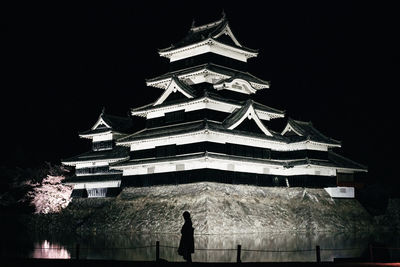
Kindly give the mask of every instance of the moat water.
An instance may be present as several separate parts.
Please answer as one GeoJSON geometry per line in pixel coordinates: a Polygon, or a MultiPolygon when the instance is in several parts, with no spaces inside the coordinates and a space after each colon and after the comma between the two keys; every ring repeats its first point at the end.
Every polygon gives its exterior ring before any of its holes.
{"type": "MultiPolygon", "coordinates": [[[[271,233],[228,235],[195,235],[195,246],[196,250],[192,257],[195,262],[235,262],[237,255],[237,246],[241,244],[241,262],[295,262],[316,261],[316,245],[320,246],[322,261],[332,261],[336,258],[348,258],[369,257],[369,244],[382,247],[393,248],[400,248],[400,236],[388,233],[377,236],[369,234],[354,233],[350,234],[346,233],[301,233],[286,232],[282,233],[271,233]]],[[[106,234],[72,235],[24,234],[7,241],[3,239],[1,253],[3,257],[44,258],[76,258],[78,252],[81,259],[107,259],[141,261],[154,261],[156,256],[156,240],[160,245],[160,258],[170,261],[179,261],[183,260],[177,253],[180,235],[176,234],[156,234],[152,235],[132,233],[108,233],[106,234]],[[77,252],[77,244],[79,248],[77,252]]],[[[389,249],[384,253],[389,253],[390,259],[400,259],[400,249],[389,249]]]]}

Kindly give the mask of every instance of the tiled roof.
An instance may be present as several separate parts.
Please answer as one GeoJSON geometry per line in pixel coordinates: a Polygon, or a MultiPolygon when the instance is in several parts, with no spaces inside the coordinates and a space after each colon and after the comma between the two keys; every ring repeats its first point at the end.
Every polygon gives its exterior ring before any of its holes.
{"type": "Polygon", "coordinates": [[[137,132],[133,134],[117,140],[117,143],[123,143],[154,138],[168,136],[172,136],[181,134],[190,133],[203,130],[208,129],[220,132],[245,136],[262,138],[277,141],[283,142],[287,142],[289,140],[285,137],[280,135],[268,136],[262,134],[244,131],[226,129],[222,124],[204,119],[205,120],[183,123],[169,126],[152,128],[147,128],[141,131],[137,132]]]}
{"type": "Polygon", "coordinates": [[[329,151],[328,156],[329,160],[333,162],[337,166],[339,166],[343,168],[358,169],[362,170],[367,171],[368,168],[364,165],[363,165],[345,157],[336,153],[332,151],[329,151]]]}
{"type": "Polygon", "coordinates": [[[242,161],[253,162],[273,164],[278,166],[283,164],[281,161],[267,159],[251,158],[233,155],[228,155],[217,153],[210,152],[204,151],[206,152],[199,152],[190,154],[173,156],[169,156],[160,158],[140,159],[136,159],[124,162],[111,164],[115,167],[129,166],[135,164],[144,164],[160,162],[168,162],[172,160],[184,160],[200,158],[207,157],[205,156],[220,159],[230,159],[242,161]]]}
{"type": "Polygon", "coordinates": [[[163,127],[147,128],[117,140],[117,143],[121,143],[128,142],[136,140],[140,140],[165,136],[172,135],[176,135],[185,133],[198,131],[204,129],[205,125],[204,121],[194,121],[196,122],[191,122],[172,125],[163,127]]]}
{"type": "Polygon", "coordinates": [[[122,138],[118,139],[117,142],[121,144],[134,141],[149,139],[160,137],[171,136],[188,133],[194,132],[206,129],[208,129],[220,132],[236,135],[254,137],[285,143],[294,143],[303,142],[309,140],[321,143],[334,145],[338,145],[338,141],[332,140],[328,138],[322,139],[323,138],[312,137],[308,135],[304,136],[283,136],[273,131],[269,131],[273,136],[268,136],[264,134],[257,133],[233,129],[232,130],[226,129],[223,124],[205,119],[199,121],[189,122],[162,127],[147,128],[122,138]]]}
{"type": "MultiPolygon", "coordinates": [[[[197,97],[190,99],[180,99],[173,102],[169,102],[160,104],[161,105],[154,106],[154,103],[149,104],[141,107],[131,109],[132,112],[149,111],[153,109],[180,104],[184,103],[198,100],[204,97],[207,97],[214,100],[231,104],[235,105],[239,105],[242,106],[246,104],[246,101],[242,101],[231,99],[225,98],[221,96],[216,92],[211,91],[207,90],[204,90],[202,95],[200,95],[197,97]]],[[[283,115],[284,115],[285,111],[283,111],[273,108],[267,106],[254,101],[253,102],[253,107],[256,109],[267,112],[272,113],[283,115]]]]}
{"type": "Polygon", "coordinates": [[[200,26],[194,27],[193,25],[185,37],[179,41],[169,47],[163,49],[159,49],[160,52],[166,52],[187,46],[198,43],[207,39],[211,38],[221,42],[225,44],[250,52],[257,52],[257,50],[248,48],[237,44],[233,41],[228,42],[220,38],[216,38],[216,36],[221,34],[229,25],[228,21],[227,21],[225,15],[223,18],[217,21],[200,26]]]}
{"type": "Polygon", "coordinates": [[[122,172],[117,170],[114,171],[119,173],[110,174],[98,175],[73,176],[65,180],[65,183],[72,183],[89,182],[93,182],[112,181],[116,181],[121,180],[122,174],[122,172]]]}
{"type": "Polygon", "coordinates": [[[311,165],[315,165],[327,167],[338,168],[343,168],[357,170],[362,170],[366,171],[366,167],[354,162],[339,155],[333,152],[332,159],[327,160],[323,160],[303,158],[290,160],[276,160],[266,159],[252,158],[241,156],[209,152],[205,151],[206,152],[199,152],[190,154],[173,156],[169,156],[157,158],[140,159],[136,159],[128,161],[110,164],[114,167],[121,167],[133,165],[144,164],[148,164],[162,162],[169,162],[172,160],[186,160],[207,157],[218,159],[239,161],[265,164],[269,164],[277,166],[281,166],[285,168],[291,168],[296,166],[311,165]],[[337,160],[338,157],[341,160],[337,160]]]}
{"type": "MultiPolygon", "coordinates": [[[[207,90],[204,92],[204,96],[206,96],[214,100],[242,106],[247,104],[246,103],[250,100],[241,101],[233,99],[229,99],[221,96],[215,91],[211,91],[207,90]]],[[[279,110],[262,104],[250,99],[251,100],[254,108],[263,111],[271,113],[279,114],[284,115],[286,111],[279,110]]]]}
{"type": "Polygon", "coordinates": [[[125,147],[117,146],[112,149],[108,150],[93,151],[89,151],[79,155],[66,159],[61,160],[62,163],[70,163],[84,161],[102,160],[113,159],[125,158],[128,157],[129,153],[129,149],[125,147]]]}
{"type": "Polygon", "coordinates": [[[89,129],[91,130],[84,131],[79,133],[79,135],[91,135],[103,133],[108,133],[112,131],[112,129],[111,128],[103,127],[99,127],[93,130],[89,129]]]}
{"type": "Polygon", "coordinates": [[[340,169],[342,168],[363,171],[367,171],[367,167],[363,165],[351,160],[331,151],[328,151],[328,158],[327,160],[317,159],[311,159],[307,158],[290,160],[287,161],[287,166],[290,167],[302,165],[309,165],[307,164],[313,165],[330,167],[334,167],[340,169]]]}
{"type": "Polygon", "coordinates": [[[222,123],[225,128],[228,128],[236,122],[241,118],[242,118],[252,104],[252,100],[247,100],[245,105],[244,105],[240,108],[237,109],[230,114],[222,123]]]}
{"type": "Polygon", "coordinates": [[[300,137],[298,136],[287,136],[294,142],[305,137],[312,141],[325,143],[327,144],[340,145],[340,141],[335,140],[324,135],[315,128],[313,126],[311,122],[307,122],[295,120],[294,120],[290,118],[288,120],[288,124],[293,128],[295,132],[301,135],[300,137]]]}
{"type": "Polygon", "coordinates": [[[81,135],[91,135],[101,133],[105,133],[111,130],[115,132],[124,133],[131,133],[133,128],[133,123],[131,118],[129,117],[124,117],[107,114],[105,114],[104,109],[103,110],[98,119],[98,120],[102,119],[107,125],[111,127],[112,128],[104,127],[99,127],[95,129],[91,129],[78,133],[81,135]]]}
{"type": "Polygon", "coordinates": [[[244,72],[230,68],[219,65],[212,63],[207,63],[187,68],[166,73],[157,77],[149,79],[145,79],[147,83],[156,81],[170,78],[174,76],[178,76],[202,70],[207,70],[225,75],[238,78],[239,77],[247,81],[267,85],[269,85],[269,82],[261,79],[247,72],[244,72]]]}
{"type": "Polygon", "coordinates": [[[195,95],[196,97],[196,90],[195,90],[191,87],[185,83],[183,82],[175,76],[173,76],[172,79],[180,88],[190,95],[194,97],[195,95]]]}
{"type": "Polygon", "coordinates": [[[108,125],[110,125],[113,130],[118,132],[125,133],[129,133],[132,131],[133,125],[132,119],[129,117],[124,117],[106,114],[104,114],[103,113],[102,118],[108,125]]]}

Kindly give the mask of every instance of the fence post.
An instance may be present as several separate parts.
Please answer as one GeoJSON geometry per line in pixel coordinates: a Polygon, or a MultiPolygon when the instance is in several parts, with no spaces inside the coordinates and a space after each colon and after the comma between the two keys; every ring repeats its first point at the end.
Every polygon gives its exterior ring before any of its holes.
{"type": "Polygon", "coordinates": [[[160,251],[159,249],[160,249],[159,245],[160,247],[159,241],[156,241],[156,261],[159,261],[160,251]]]}
{"type": "Polygon", "coordinates": [[[78,244],[80,243],[76,244],[76,259],[79,260],[80,256],[79,258],[80,254],[79,256],[80,250],[80,244],[78,244]]]}
{"type": "Polygon", "coordinates": [[[237,263],[241,263],[241,245],[238,245],[237,248],[237,263]]]}
{"type": "Polygon", "coordinates": [[[372,244],[369,244],[369,250],[370,258],[370,262],[374,262],[373,255],[373,248],[372,244]]]}
{"type": "Polygon", "coordinates": [[[321,262],[320,251],[320,247],[318,244],[316,247],[316,258],[318,263],[321,262]]]}

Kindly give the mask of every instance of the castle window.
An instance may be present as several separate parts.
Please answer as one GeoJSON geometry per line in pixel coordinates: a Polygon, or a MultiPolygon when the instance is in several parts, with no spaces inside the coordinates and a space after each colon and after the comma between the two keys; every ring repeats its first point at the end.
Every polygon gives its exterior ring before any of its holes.
{"type": "Polygon", "coordinates": [[[167,145],[165,146],[160,146],[156,147],[156,157],[163,157],[176,155],[176,145],[167,145]]]}
{"type": "Polygon", "coordinates": [[[91,198],[102,197],[106,197],[107,189],[108,188],[95,188],[91,189],[87,189],[88,197],[91,198]]]}
{"type": "Polygon", "coordinates": [[[184,121],[185,113],[185,111],[184,110],[180,110],[178,111],[165,113],[165,122],[168,123],[179,122],[184,121]]]}
{"type": "Polygon", "coordinates": [[[113,147],[113,141],[111,140],[106,140],[108,141],[93,142],[92,146],[94,151],[102,150],[106,150],[114,148],[113,147]]]}

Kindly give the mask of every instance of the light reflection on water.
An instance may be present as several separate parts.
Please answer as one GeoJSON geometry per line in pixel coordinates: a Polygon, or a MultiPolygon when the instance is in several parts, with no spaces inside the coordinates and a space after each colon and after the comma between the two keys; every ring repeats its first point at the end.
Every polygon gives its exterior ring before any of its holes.
{"type": "Polygon", "coordinates": [[[59,259],[70,259],[71,255],[69,251],[64,247],[58,244],[56,244],[52,243],[47,240],[43,240],[42,242],[35,242],[34,244],[34,248],[32,253],[29,258],[40,258],[59,259]]]}
{"type": "MultiPolygon", "coordinates": [[[[241,258],[243,262],[287,262],[316,261],[315,246],[319,245],[321,249],[321,261],[331,261],[335,258],[342,258],[363,257],[368,250],[368,245],[372,239],[370,235],[366,234],[322,233],[315,234],[307,233],[283,232],[285,233],[271,233],[227,235],[195,235],[195,242],[196,250],[192,261],[203,262],[236,262],[237,247],[239,243],[242,249],[241,258]],[[213,250],[215,249],[228,249],[226,250],[213,250]]],[[[151,235],[130,233],[118,233],[94,234],[79,236],[44,236],[38,235],[32,238],[30,252],[21,256],[36,258],[76,258],[76,244],[80,245],[79,254],[80,259],[104,259],[153,261],[155,257],[155,242],[160,240],[160,257],[169,261],[180,261],[184,260],[176,253],[180,235],[176,234],[155,234],[151,235]]],[[[399,243],[398,238],[391,241],[386,238],[385,243],[399,243]]]]}

